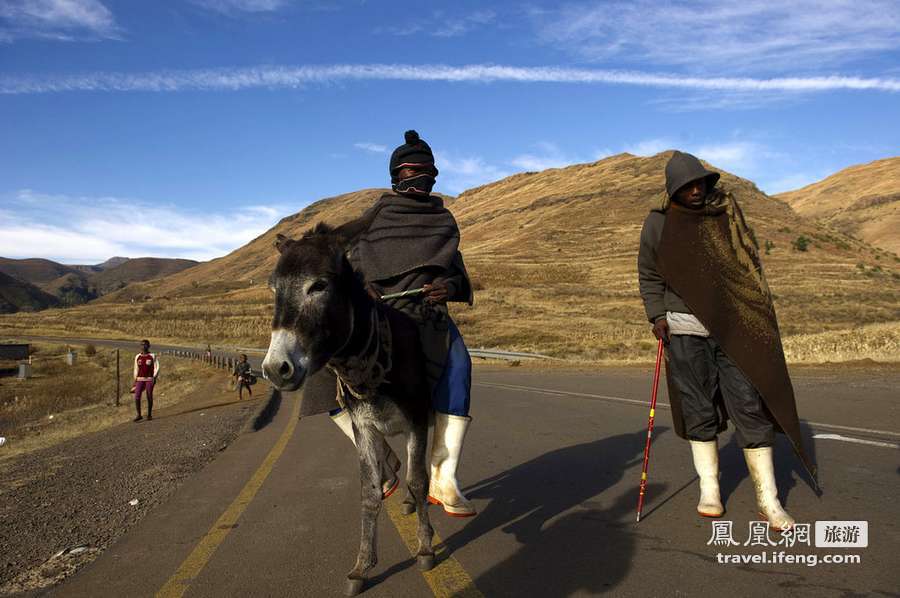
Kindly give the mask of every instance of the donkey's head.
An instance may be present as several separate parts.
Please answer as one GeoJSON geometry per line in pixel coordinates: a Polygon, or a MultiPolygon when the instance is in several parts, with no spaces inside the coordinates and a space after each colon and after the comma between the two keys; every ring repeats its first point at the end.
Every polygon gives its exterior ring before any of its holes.
{"type": "Polygon", "coordinates": [[[353,244],[367,224],[356,220],[335,229],[321,223],[295,241],[279,234],[275,246],[281,254],[269,283],[275,297],[275,307],[270,344],[263,363],[263,375],[281,390],[297,390],[308,376],[319,370],[347,341],[353,329],[353,300],[359,298],[360,285],[345,255],[347,248],[353,244]]]}

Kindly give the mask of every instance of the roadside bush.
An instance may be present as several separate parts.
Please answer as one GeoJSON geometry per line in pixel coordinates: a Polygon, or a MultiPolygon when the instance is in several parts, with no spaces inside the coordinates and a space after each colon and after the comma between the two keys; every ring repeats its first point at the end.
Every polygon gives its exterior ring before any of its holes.
{"type": "Polygon", "coordinates": [[[807,251],[811,241],[809,238],[803,235],[799,235],[792,243],[794,250],[803,252],[807,251]]]}
{"type": "Polygon", "coordinates": [[[89,357],[93,357],[97,352],[96,347],[92,344],[87,344],[84,350],[85,355],[89,357]]]}

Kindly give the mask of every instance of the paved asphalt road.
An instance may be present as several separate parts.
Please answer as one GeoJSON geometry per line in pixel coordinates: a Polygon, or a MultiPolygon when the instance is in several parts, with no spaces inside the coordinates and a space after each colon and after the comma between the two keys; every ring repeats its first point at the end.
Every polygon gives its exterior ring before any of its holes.
{"type": "MultiPolygon", "coordinates": [[[[900,576],[897,565],[900,432],[897,391],[900,375],[895,368],[794,368],[793,375],[805,431],[818,466],[823,495],[816,497],[783,437],[776,448],[779,489],[785,505],[798,521],[867,520],[869,528],[868,548],[710,546],[711,522],[694,514],[698,491],[687,443],[674,435],[669,409],[658,409],[644,519],[634,522],[651,375],[649,368],[620,368],[589,372],[476,367],[472,405],[473,421],[459,479],[480,512],[474,519],[454,519],[431,507],[432,523],[443,542],[436,571],[424,575],[417,570],[405,542],[411,521],[398,513],[399,493],[387,501],[379,523],[379,561],[363,596],[580,596],[607,593],[626,596],[717,595],[898,595],[900,576]],[[862,562],[849,564],[722,564],[716,553],[749,556],[780,551],[790,556],[858,555],[862,562]]],[[[345,575],[354,563],[359,532],[358,473],[352,445],[324,415],[297,419],[297,396],[288,393],[269,426],[241,435],[226,451],[90,565],[50,593],[61,596],[340,596],[345,575]]],[[[722,437],[722,490],[735,541],[748,540],[748,522],[756,518],[753,490],[740,452],[729,433],[722,437]]]]}

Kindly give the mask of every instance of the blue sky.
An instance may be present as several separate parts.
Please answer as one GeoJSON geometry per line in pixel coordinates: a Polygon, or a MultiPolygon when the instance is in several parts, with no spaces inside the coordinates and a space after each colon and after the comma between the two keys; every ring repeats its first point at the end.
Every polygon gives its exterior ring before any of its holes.
{"type": "Polygon", "coordinates": [[[803,186],[849,165],[900,154],[900,3],[895,0],[761,0],[534,3],[437,2],[409,4],[371,1],[283,0],[1,0],[0,21],[0,256],[45,257],[71,263],[98,263],[112,255],[210,258],[225,254],[316,199],[368,187],[388,185],[387,158],[407,128],[416,128],[436,151],[441,172],[436,190],[452,194],[517,172],[591,161],[623,151],[647,156],[672,147],[687,150],[774,193],[803,186]]]}

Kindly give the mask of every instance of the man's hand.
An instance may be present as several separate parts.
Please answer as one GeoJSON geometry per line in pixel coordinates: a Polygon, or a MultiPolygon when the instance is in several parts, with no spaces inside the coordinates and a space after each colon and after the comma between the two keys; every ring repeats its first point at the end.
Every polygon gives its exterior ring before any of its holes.
{"type": "Polygon", "coordinates": [[[365,286],[365,289],[370,298],[377,302],[381,300],[381,295],[371,284],[367,283],[365,286]]]}
{"type": "Polygon", "coordinates": [[[443,304],[447,302],[449,298],[449,289],[445,281],[441,278],[437,278],[430,284],[423,285],[423,287],[426,297],[425,299],[427,303],[436,304],[443,304]]]}
{"type": "Polygon", "coordinates": [[[661,339],[667,345],[669,342],[670,336],[668,323],[665,317],[661,317],[654,323],[652,331],[654,335],[657,339],[661,339]]]}

